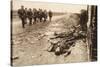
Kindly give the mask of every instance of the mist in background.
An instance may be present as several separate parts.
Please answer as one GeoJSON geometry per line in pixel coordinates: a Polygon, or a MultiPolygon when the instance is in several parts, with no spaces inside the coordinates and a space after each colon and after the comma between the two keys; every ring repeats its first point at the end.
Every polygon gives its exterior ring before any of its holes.
{"type": "Polygon", "coordinates": [[[61,12],[68,13],[66,12],[70,13],[68,12],[73,13],[80,13],[81,8],[82,9],[86,9],[87,11],[87,5],[82,5],[70,4],[56,3],[43,2],[29,1],[25,1],[13,0],[12,7],[13,5],[13,10],[15,11],[19,9],[20,9],[21,5],[22,5],[26,8],[30,8],[34,9],[32,8],[40,9],[38,8],[45,9],[48,11],[51,10],[54,12],[61,12]]]}

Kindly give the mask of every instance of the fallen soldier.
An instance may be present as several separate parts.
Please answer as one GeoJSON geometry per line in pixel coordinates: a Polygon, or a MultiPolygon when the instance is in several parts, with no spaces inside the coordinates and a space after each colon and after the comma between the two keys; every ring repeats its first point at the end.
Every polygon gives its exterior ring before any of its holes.
{"type": "Polygon", "coordinates": [[[56,54],[54,55],[60,56],[58,55],[64,54],[64,56],[68,56],[71,52],[72,49],[70,48],[76,45],[74,44],[76,41],[77,40],[86,38],[86,34],[81,31],[73,30],[73,31],[67,34],[65,33],[59,33],[61,34],[54,33],[54,37],[50,38],[49,41],[51,44],[48,49],[49,52],[53,52],[56,54]]]}

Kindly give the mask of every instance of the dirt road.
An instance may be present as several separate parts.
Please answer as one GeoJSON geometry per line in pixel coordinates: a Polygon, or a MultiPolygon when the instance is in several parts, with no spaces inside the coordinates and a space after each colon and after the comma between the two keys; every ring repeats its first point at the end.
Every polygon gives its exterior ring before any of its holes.
{"type": "Polygon", "coordinates": [[[17,66],[22,65],[22,66],[25,65],[29,65],[46,64],[54,64],[61,63],[78,62],[83,62],[88,61],[88,57],[87,44],[82,41],[81,39],[76,41],[75,43],[75,47],[72,48],[72,51],[70,55],[66,57],[62,56],[64,55],[56,56],[54,53],[46,51],[48,47],[51,44],[48,41],[49,38],[52,37],[53,33],[56,32],[60,32],[69,31],[73,25],[77,25],[77,20],[74,19],[76,18],[69,17],[73,14],[66,14],[68,15],[59,16],[55,16],[52,21],[53,22],[46,21],[48,22],[43,23],[42,21],[42,23],[38,22],[38,23],[31,26],[27,25],[26,24],[26,28],[24,29],[21,28],[21,25],[19,19],[18,21],[14,21],[13,26],[13,37],[12,35],[13,41],[12,49],[13,51],[13,55],[12,57],[16,59],[13,59],[13,65],[17,66]]]}

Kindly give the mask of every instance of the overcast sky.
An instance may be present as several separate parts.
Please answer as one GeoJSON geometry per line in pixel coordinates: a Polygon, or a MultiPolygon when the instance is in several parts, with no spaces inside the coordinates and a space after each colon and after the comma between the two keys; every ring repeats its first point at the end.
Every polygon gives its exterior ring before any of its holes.
{"type": "Polygon", "coordinates": [[[18,10],[19,9],[21,5],[23,5],[27,8],[33,8],[31,9],[36,8],[38,9],[39,8],[55,11],[53,12],[71,12],[76,13],[80,12],[81,9],[87,9],[87,5],[79,5],[67,4],[55,3],[41,2],[27,1],[23,1],[19,0],[21,1],[17,0],[13,0],[13,10],[18,10]]]}

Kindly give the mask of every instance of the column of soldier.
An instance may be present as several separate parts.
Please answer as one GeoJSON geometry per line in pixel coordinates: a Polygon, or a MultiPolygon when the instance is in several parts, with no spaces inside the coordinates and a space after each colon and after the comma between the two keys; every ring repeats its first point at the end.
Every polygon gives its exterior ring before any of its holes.
{"type": "Polygon", "coordinates": [[[27,11],[27,8],[24,8],[24,6],[21,6],[21,9],[18,10],[18,14],[20,19],[21,19],[22,23],[22,27],[25,28],[25,24],[27,23],[27,18],[29,21],[29,25],[31,25],[37,22],[38,21],[42,22],[46,22],[48,17],[49,17],[50,22],[52,18],[52,13],[53,15],[52,11],[47,12],[47,10],[38,9],[38,10],[34,8],[33,7],[33,11],[30,7],[27,11]],[[33,23],[33,21],[34,21],[34,22],[33,23]]]}

